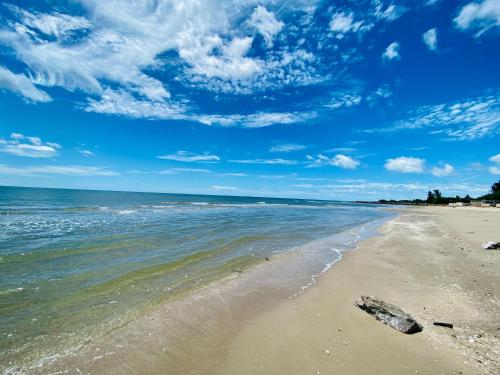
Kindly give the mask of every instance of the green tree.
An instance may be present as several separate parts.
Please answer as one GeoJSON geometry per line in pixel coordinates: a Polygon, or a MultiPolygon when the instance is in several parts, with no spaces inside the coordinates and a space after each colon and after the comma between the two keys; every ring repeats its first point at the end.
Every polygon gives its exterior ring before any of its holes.
{"type": "Polygon", "coordinates": [[[500,195],[500,179],[499,181],[494,183],[491,187],[491,193],[494,195],[500,195]]]}
{"type": "Polygon", "coordinates": [[[429,191],[428,190],[427,199],[427,203],[432,203],[434,199],[434,195],[433,192],[429,191]]]}

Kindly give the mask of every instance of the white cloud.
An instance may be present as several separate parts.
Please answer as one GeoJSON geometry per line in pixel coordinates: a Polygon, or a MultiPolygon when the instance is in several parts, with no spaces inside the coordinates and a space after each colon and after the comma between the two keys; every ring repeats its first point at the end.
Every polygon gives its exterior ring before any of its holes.
{"type": "Polygon", "coordinates": [[[212,189],[219,190],[238,190],[238,188],[233,186],[216,185],[214,185],[213,184],[212,189]]]}
{"type": "Polygon", "coordinates": [[[10,137],[13,139],[19,140],[24,138],[24,135],[20,133],[11,133],[10,137]]]}
{"type": "Polygon", "coordinates": [[[482,96],[453,102],[427,106],[423,106],[409,113],[407,119],[397,122],[394,126],[386,128],[371,129],[364,131],[369,133],[376,132],[385,132],[414,129],[428,128],[432,134],[443,134],[454,139],[467,140],[480,138],[497,133],[500,123],[500,96],[496,94],[494,95],[482,96]]]}
{"type": "Polygon", "coordinates": [[[346,108],[352,107],[361,104],[363,97],[356,93],[343,93],[345,94],[335,95],[326,105],[325,103],[325,107],[333,109],[346,108]]]}
{"type": "Polygon", "coordinates": [[[326,151],[327,152],[333,152],[348,153],[352,153],[356,151],[358,149],[351,147],[336,147],[338,148],[333,148],[326,151]]]}
{"type": "Polygon", "coordinates": [[[489,30],[500,26],[500,2],[497,0],[484,0],[481,2],[470,2],[463,7],[458,15],[454,20],[456,27],[463,30],[471,29],[476,31],[475,37],[478,37],[489,30]]]}
{"type": "Polygon", "coordinates": [[[183,114],[186,109],[180,104],[176,104],[168,102],[155,100],[137,99],[131,94],[123,90],[117,91],[109,89],[105,89],[98,100],[91,98],[88,103],[85,109],[87,112],[91,112],[120,115],[135,118],[166,119],[186,119],[186,116],[183,114]]]}
{"type": "Polygon", "coordinates": [[[168,169],[160,170],[159,174],[169,174],[188,173],[211,173],[212,171],[207,169],[193,168],[172,168],[168,169]]]}
{"type": "Polygon", "coordinates": [[[423,173],[425,165],[425,160],[423,159],[411,157],[397,157],[399,158],[387,159],[384,166],[386,170],[402,173],[423,173]]]}
{"type": "Polygon", "coordinates": [[[500,154],[497,154],[489,158],[490,161],[497,164],[500,164],[500,154]]]}
{"type": "Polygon", "coordinates": [[[330,164],[346,169],[356,169],[360,164],[360,162],[348,156],[340,154],[336,155],[331,159],[330,164]]]}
{"type": "Polygon", "coordinates": [[[317,114],[314,112],[296,112],[286,113],[270,112],[268,113],[262,112],[248,115],[202,115],[193,117],[192,120],[196,120],[207,125],[217,125],[225,127],[234,126],[239,126],[247,128],[257,128],[270,126],[276,124],[281,124],[285,125],[289,124],[298,123],[314,118],[317,114]]]}
{"type": "Polygon", "coordinates": [[[150,100],[138,99],[129,93],[122,90],[118,91],[106,89],[99,100],[90,99],[88,105],[84,110],[91,112],[120,115],[133,118],[162,119],[173,119],[199,122],[209,126],[214,125],[226,127],[236,126],[250,128],[254,128],[265,127],[277,124],[290,124],[302,122],[315,117],[316,112],[261,112],[245,115],[241,114],[229,115],[193,115],[187,114],[188,108],[183,104],[169,102],[150,100]]]}
{"type": "Polygon", "coordinates": [[[399,18],[407,9],[405,7],[393,4],[388,5],[388,7],[384,10],[382,10],[382,3],[380,2],[377,7],[376,12],[377,16],[381,19],[391,22],[399,18]]]}
{"type": "MultiPolygon", "coordinates": [[[[139,117],[179,119],[187,116],[189,107],[186,97],[172,93],[166,83],[157,78],[157,71],[175,70],[175,86],[182,85],[199,90],[203,88],[227,93],[246,94],[265,89],[312,84],[325,79],[315,68],[319,63],[314,54],[292,43],[259,57],[251,53],[253,40],[250,32],[257,29],[269,45],[286,24],[277,20],[271,4],[266,8],[252,0],[227,0],[222,4],[216,0],[187,0],[176,2],[171,0],[145,1],[130,1],[124,4],[122,0],[80,0],[82,15],[78,17],[60,13],[36,13],[10,6],[13,16],[7,21],[0,35],[0,42],[13,51],[19,61],[29,67],[30,78],[37,84],[49,87],[58,86],[70,91],[80,91],[89,97],[87,110],[139,117]],[[116,104],[130,98],[135,99],[134,108],[120,107],[116,104]],[[70,43],[59,39],[67,35],[76,35],[70,43]],[[111,88],[116,93],[123,92],[122,98],[112,97],[111,88]]],[[[290,15],[312,7],[310,2],[293,1],[279,6],[280,15],[290,15]]],[[[21,94],[39,101],[48,101],[48,96],[32,85],[21,94]]],[[[29,85],[30,79],[23,79],[23,86],[29,85]]],[[[16,81],[27,77],[19,76],[16,81]]]]}
{"type": "Polygon", "coordinates": [[[0,164],[0,174],[23,176],[35,176],[56,175],[79,176],[117,176],[120,174],[107,168],[90,166],[70,165],[65,166],[51,165],[20,167],[11,167],[4,164],[0,164]]]}
{"type": "Polygon", "coordinates": [[[442,0],[427,0],[425,4],[425,6],[431,6],[435,5],[442,0]]]}
{"type": "Polygon", "coordinates": [[[273,40],[274,36],[280,32],[284,26],[283,22],[277,20],[274,13],[269,11],[263,6],[258,6],[252,14],[250,20],[250,25],[254,27],[263,37],[268,47],[271,47],[273,44],[273,40]]]}
{"type": "Polygon", "coordinates": [[[386,49],[382,55],[382,59],[390,61],[391,60],[399,60],[401,59],[400,52],[400,44],[397,42],[392,42],[386,49]]]}
{"type": "Polygon", "coordinates": [[[49,102],[53,99],[45,92],[37,88],[30,79],[23,74],[15,74],[9,70],[1,66],[0,67],[0,89],[6,89],[22,96],[32,101],[37,102],[49,102]]]}
{"type": "Polygon", "coordinates": [[[353,13],[338,12],[333,14],[329,24],[331,32],[337,33],[337,37],[342,37],[344,33],[352,32],[356,32],[360,31],[363,27],[363,21],[359,21],[355,22],[353,13]]]}
{"type": "Polygon", "coordinates": [[[357,10],[355,14],[353,11],[341,10],[335,10],[331,17],[329,25],[331,31],[337,39],[343,39],[349,33],[357,34],[361,36],[366,32],[370,31],[379,22],[391,22],[399,18],[408,8],[390,3],[385,9],[382,1],[372,1],[370,5],[364,3],[365,11],[357,10]]]}
{"type": "Polygon", "coordinates": [[[177,153],[168,155],[161,155],[157,157],[160,159],[171,160],[175,161],[188,162],[216,162],[220,161],[220,157],[216,155],[210,154],[204,153],[206,154],[196,154],[190,153],[186,151],[178,151],[177,153]]]}
{"type": "Polygon", "coordinates": [[[490,161],[496,164],[496,166],[490,166],[489,168],[489,172],[494,175],[500,175],[500,153],[489,158],[489,162],[490,161]]]}
{"type": "Polygon", "coordinates": [[[307,167],[317,167],[323,165],[330,165],[338,167],[345,169],[356,169],[361,163],[357,160],[353,159],[353,158],[342,154],[338,154],[331,158],[320,154],[315,157],[308,155],[307,158],[311,163],[307,167]]]}
{"type": "Polygon", "coordinates": [[[500,167],[492,166],[490,167],[489,168],[489,172],[494,175],[500,175],[500,167]]]}
{"type": "Polygon", "coordinates": [[[249,159],[235,160],[231,160],[229,161],[233,163],[248,164],[259,164],[280,165],[295,165],[299,163],[295,160],[284,159],[278,158],[274,158],[276,159],[249,159]]]}
{"type": "Polygon", "coordinates": [[[223,176],[238,177],[244,177],[249,176],[246,173],[236,172],[233,173],[223,173],[219,175],[223,176]]]}
{"type": "Polygon", "coordinates": [[[273,146],[268,150],[271,152],[277,152],[284,153],[303,150],[307,148],[305,145],[289,143],[290,144],[281,144],[273,146]]]}
{"type": "Polygon", "coordinates": [[[59,13],[56,12],[52,14],[32,13],[25,11],[18,7],[12,5],[8,5],[12,12],[22,19],[23,24],[44,34],[58,38],[63,38],[75,31],[89,29],[92,25],[85,17],[77,17],[59,13]]]}
{"type": "Polygon", "coordinates": [[[441,177],[447,176],[453,173],[454,171],[454,167],[449,164],[445,164],[442,168],[436,167],[432,168],[431,172],[434,176],[441,177]]]}
{"type": "Polygon", "coordinates": [[[92,151],[88,150],[79,150],[79,153],[86,157],[90,157],[95,155],[92,151]]]}
{"type": "Polygon", "coordinates": [[[424,42],[430,50],[434,51],[437,50],[437,30],[436,28],[432,28],[423,33],[422,38],[424,42]]]}
{"type": "Polygon", "coordinates": [[[223,80],[235,80],[239,81],[248,80],[252,78],[263,69],[263,63],[260,59],[246,57],[253,43],[253,37],[235,37],[227,43],[218,36],[213,36],[201,39],[194,39],[191,30],[179,34],[180,41],[182,46],[179,49],[179,56],[186,61],[192,66],[191,72],[197,75],[201,75],[210,78],[219,78],[223,80]],[[214,51],[221,51],[215,55],[214,51]]]}
{"type": "Polygon", "coordinates": [[[12,155],[25,157],[38,158],[47,158],[57,156],[57,150],[61,148],[59,144],[51,142],[47,142],[43,143],[39,137],[26,136],[19,133],[12,133],[9,141],[0,137],[0,152],[4,152],[12,155]]]}

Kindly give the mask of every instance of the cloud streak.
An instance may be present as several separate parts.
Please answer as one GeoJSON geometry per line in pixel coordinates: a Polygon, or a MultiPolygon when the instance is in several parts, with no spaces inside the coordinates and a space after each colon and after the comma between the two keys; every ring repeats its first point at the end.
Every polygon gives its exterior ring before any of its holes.
{"type": "Polygon", "coordinates": [[[157,156],[157,158],[167,160],[177,161],[184,162],[206,162],[210,163],[217,162],[221,160],[219,156],[212,154],[205,153],[203,154],[196,154],[181,150],[174,154],[162,155],[157,156]]]}
{"type": "Polygon", "coordinates": [[[4,164],[0,164],[0,174],[20,176],[48,176],[53,175],[76,176],[117,176],[121,174],[107,168],[91,166],[71,165],[47,165],[39,166],[17,167],[12,167],[4,164]]]}
{"type": "Polygon", "coordinates": [[[51,97],[47,93],[42,90],[38,89],[28,77],[23,74],[16,74],[9,70],[1,66],[0,67],[0,89],[4,89],[8,90],[25,98],[34,102],[40,102],[44,103],[52,101],[51,97]]]}
{"type": "Polygon", "coordinates": [[[0,152],[2,152],[17,156],[35,158],[48,158],[57,156],[58,150],[62,148],[59,144],[52,142],[42,142],[41,138],[28,136],[18,133],[12,133],[9,139],[0,138],[0,152]]]}

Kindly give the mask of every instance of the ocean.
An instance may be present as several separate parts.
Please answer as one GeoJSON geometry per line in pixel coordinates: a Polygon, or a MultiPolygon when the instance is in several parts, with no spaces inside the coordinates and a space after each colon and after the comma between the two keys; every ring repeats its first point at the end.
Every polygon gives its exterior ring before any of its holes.
{"type": "Polygon", "coordinates": [[[266,283],[259,286],[260,291],[268,285],[279,285],[285,296],[293,297],[315,282],[316,277],[341,258],[341,252],[356,249],[356,242],[391,214],[377,206],[330,201],[220,196],[0,187],[0,368],[5,373],[36,367],[45,360],[121,327],[164,304],[184,298],[194,291],[246,273],[262,264],[281,260],[279,272],[266,273],[266,283]]]}

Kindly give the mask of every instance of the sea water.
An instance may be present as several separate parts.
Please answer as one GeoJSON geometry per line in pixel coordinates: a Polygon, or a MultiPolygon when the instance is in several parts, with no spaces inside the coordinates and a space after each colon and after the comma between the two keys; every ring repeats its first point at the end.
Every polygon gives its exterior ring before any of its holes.
{"type": "Polygon", "coordinates": [[[388,217],[388,213],[378,207],[332,201],[216,196],[0,187],[0,370],[23,368],[44,358],[58,355],[65,350],[119,327],[169,301],[187,296],[193,291],[253,268],[259,264],[289,256],[302,261],[284,262],[279,271],[265,273],[266,283],[283,283],[291,297],[296,295],[315,282],[316,277],[340,258],[340,252],[354,248],[363,228],[388,217]]]}

